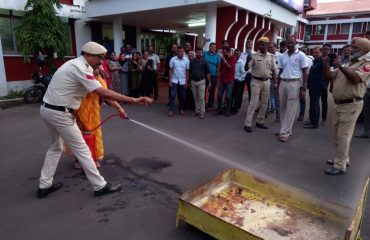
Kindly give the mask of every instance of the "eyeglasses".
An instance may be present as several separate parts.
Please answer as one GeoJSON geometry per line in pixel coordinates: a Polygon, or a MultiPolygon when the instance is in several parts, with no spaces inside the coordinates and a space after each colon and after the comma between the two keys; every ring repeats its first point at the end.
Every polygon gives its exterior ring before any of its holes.
{"type": "Polygon", "coordinates": [[[104,59],[104,55],[98,55],[92,54],[90,55],[98,58],[100,59],[98,60],[103,60],[104,59]]]}

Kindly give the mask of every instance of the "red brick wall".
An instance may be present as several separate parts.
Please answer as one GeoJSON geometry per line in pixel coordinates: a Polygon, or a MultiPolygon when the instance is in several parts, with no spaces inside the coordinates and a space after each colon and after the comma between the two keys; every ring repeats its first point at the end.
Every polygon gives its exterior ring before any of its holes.
{"type": "MultiPolygon", "coordinates": [[[[29,80],[31,79],[31,75],[36,69],[37,71],[37,66],[32,59],[30,63],[25,63],[23,57],[19,56],[4,56],[4,62],[7,81],[14,81],[29,80]]],[[[61,66],[65,61],[70,59],[70,58],[65,60],[61,60],[57,59],[55,63],[57,67],[61,66]]],[[[48,71],[45,67],[42,72],[46,72],[48,71]]]]}

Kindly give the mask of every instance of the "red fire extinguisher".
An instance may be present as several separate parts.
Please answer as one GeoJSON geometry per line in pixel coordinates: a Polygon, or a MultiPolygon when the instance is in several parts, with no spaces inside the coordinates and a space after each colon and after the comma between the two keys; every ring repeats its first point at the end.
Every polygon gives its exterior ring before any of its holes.
{"type": "Polygon", "coordinates": [[[86,143],[89,148],[93,159],[96,164],[96,158],[95,149],[96,145],[95,140],[96,142],[95,136],[91,133],[94,131],[98,128],[102,126],[104,123],[112,118],[119,116],[121,115],[119,114],[113,114],[104,119],[100,124],[91,130],[87,130],[82,133],[84,139],[86,143]]]}

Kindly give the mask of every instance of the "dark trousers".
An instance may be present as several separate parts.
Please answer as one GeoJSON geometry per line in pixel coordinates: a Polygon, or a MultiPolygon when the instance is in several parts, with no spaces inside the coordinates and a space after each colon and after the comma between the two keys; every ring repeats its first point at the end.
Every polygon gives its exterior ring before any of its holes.
{"type": "Polygon", "coordinates": [[[300,111],[299,115],[300,117],[304,117],[305,113],[306,105],[306,99],[305,97],[301,97],[300,100],[300,111]]]}
{"type": "Polygon", "coordinates": [[[155,69],[154,71],[154,98],[157,99],[158,97],[158,74],[156,73],[158,73],[155,69]]]}
{"type": "Polygon", "coordinates": [[[172,83],[170,95],[169,100],[169,111],[172,111],[172,113],[175,109],[175,103],[176,95],[178,96],[179,106],[179,110],[184,110],[185,106],[185,85],[181,85],[174,83],[172,83]]]}
{"type": "Polygon", "coordinates": [[[251,100],[251,87],[252,75],[249,73],[248,73],[245,78],[247,87],[248,94],[249,104],[251,100]]]}
{"type": "Polygon", "coordinates": [[[209,108],[213,108],[214,100],[215,96],[215,92],[217,81],[217,76],[211,76],[210,78],[211,80],[210,85],[211,83],[210,92],[209,90],[209,95],[207,107],[209,108]]]}
{"type": "Polygon", "coordinates": [[[322,89],[310,89],[309,92],[310,104],[309,113],[310,121],[312,125],[318,126],[320,118],[320,100],[322,93],[322,89]]]}
{"type": "Polygon", "coordinates": [[[222,110],[222,106],[223,98],[224,93],[227,93],[226,94],[227,112],[230,112],[231,108],[231,99],[233,88],[233,82],[229,83],[219,83],[218,90],[218,111],[220,111],[222,110]]]}
{"type": "Polygon", "coordinates": [[[365,92],[364,101],[363,111],[364,119],[364,127],[365,127],[364,131],[365,135],[366,135],[370,136],[370,90],[368,87],[366,94],[365,92]]]}
{"type": "Polygon", "coordinates": [[[231,109],[236,112],[240,110],[243,98],[243,94],[245,85],[245,81],[243,81],[235,80],[234,82],[232,95],[231,102],[231,109]]]}
{"type": "Polygon", "coordinates": [[[327,116],[328,108],[328,89],[324,88],[322,89],[321,98],[322,112],[321,116],[322,114],[322,120],[326,120],[327,116]]]}

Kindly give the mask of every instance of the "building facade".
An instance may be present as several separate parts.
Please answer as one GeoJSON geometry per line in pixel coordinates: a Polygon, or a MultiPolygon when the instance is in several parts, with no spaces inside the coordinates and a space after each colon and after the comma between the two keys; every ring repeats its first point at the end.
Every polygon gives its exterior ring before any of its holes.
{"type": "MultiPolygon", "coordinates": [[[[128,43],[139,51],[146,48],[150,45],[154,45],[157,52],[164,59],[169,47],[173,43],[179,43],[190,42],[193,47],[200,46],[206,49],[210,42],[216,42],[220,49],[222,40],[227,40],[230,47],[244,50],[246,41],[250,39],[254,42],[262,36],[268,36],[272,40],[278,42],[287,34],[297,32],[300,42],[303,42],[305,25],[307,21],[300,15],[303,11],[304,0],[292,0],[288,2],[283,0],[250,0],[246,1],[234,0],[167,0],[88,0],[59,0],[64,8],[58,10],[58,14],[70,28],[70,53],[65,59],[75,58],[79,53],[83,44],[91,40],[101,43],[111,50],[120,52],[121,46],[128,43]]],[[[10,91],[21,91],[31,84],[29,79],[36,66],[33,62],[24,64],[23,58],[19,53],[13,29],[17,21],[21,17],[26,0],[0,1],[0,34],[1,40],[0,57],[0,96],[6,95],[10,91]]]]}
{"type": "Polygon", "coordinates": [[[331,43],[335,53],[340,53],[343,46],[350,44],[352,37],[362,37],[366,31],[370,31],[370,1],[366,0],[349,0],[347,1],[343,1],[323,3],[318,3],[316,9],[307,12],[307,17],[308,23],[305,28],[305,34],[304,41],[310,50],[311,49],[318,46],[320,47],[324,43],[331,43]]]}

